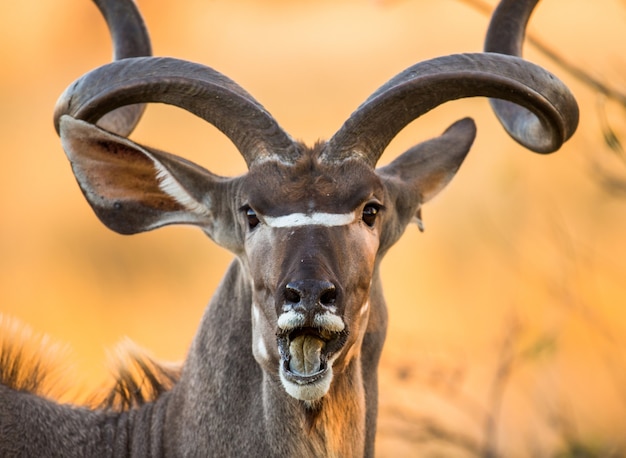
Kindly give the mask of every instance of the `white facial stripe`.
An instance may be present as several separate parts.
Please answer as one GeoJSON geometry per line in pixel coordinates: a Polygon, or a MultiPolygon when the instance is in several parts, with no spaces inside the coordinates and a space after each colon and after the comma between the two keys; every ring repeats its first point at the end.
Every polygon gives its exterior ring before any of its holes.
{"type": "Polygon", "coordinates": [[[306,226],[314,225],[330,227],[348,225],[355,221],[355,212],[345,214],[323,213],[314,213],[310,214],[298,213],[294,213],[277,217],[264,217],[264,221],[269,227],[278,228],[282,228],[306,226]]]}
{"type": "Polygon", "coordinates": [[[365,303],[360,310],[360,314],[361,316],[366,313],[369,307],[369,301],[365,303]]]}
{"type": "Polygon", "coordinates": [[[269,359],[269,355],[265,343],[262,338],[258,338],[256,344],[257,356],[264,360],[268,360],[269,359]]]}
{"type": "Polygon", "coordinates": [[[324,313],[315,315],[313,322],[314,326],[333,332],[341,332],[345,329],[345,325],[343,321],[340,317],[329,312],[324,313]]]}
{"type": "Polygon", "coordinates": [[[261,313],[257,305],[253,302],[252,307],[253,331],[253,353],[258,361],[265,361],[269,360],[269,353],[266,345],[264,341],[261,329],[262,325],[261,320],[261,313]]]}
{"type": "Polygon", "coordinates": [[[260,312],[256,304],[253,304],[252,309],[253,316],[255,323],[258,323],[260,319],[260,312]]]}

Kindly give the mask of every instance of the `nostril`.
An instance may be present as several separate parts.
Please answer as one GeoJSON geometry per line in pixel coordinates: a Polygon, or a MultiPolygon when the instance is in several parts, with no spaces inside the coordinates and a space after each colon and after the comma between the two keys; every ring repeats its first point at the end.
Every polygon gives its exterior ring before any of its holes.
{"type": "Polygon", "coordinates": [[[286,302],[296,304],[300,302],[301,300],[301,291],[296,287],[290,284],[288,284],[285,288],[284,294],[285,300],[286,302]]]}
{"type": "Polygon", "coordinates": [[[336,288],[332,285],[322,292],[321,296],[320,297],[320,304],[326,306],[331,306],[335,304],[337,296],[336,289],[336,288]]]}
{"type": "Polygon", "coordinates": [[[287,304],[298,304],[305,307],[312,307],[316,305],[329,306],[333,306],[337,299],[337,290],[334,284],[328,281],[312,280],[300,280],[290,282],[285,285],[283,292],[283,298],[287,304]]]}

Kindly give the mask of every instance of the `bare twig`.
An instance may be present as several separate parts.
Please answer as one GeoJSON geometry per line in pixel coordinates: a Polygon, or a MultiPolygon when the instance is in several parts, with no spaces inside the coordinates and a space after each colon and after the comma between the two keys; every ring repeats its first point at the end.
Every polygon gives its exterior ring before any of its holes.
{"type": "Polygon", "coordinates": [[[494,458],[498,456],[497,447],[498,426],[502,403],[502,401],[507,384],[511,377],[516,359],[515,344],[521,332],[521,326],[519,322],[514,319],[509,326],[502,344],[495,375],[492,381],[488,396],[488,411],[485,418],[484,427],[484,439],[482,456],[486,458],[494,458]]]}
{"type": "Polygon", "coordinates": [[[477,441],[469,435],[454,431],[444,426],[435,419],[409,414],[406,410],[390,407],[387,412],[401,422],[385,432],[389,434],[393,434],[408,440],[416,444],[422,444],[437,441],[456,448],[473,454],[477,456],[481,456],[481,448],[477,441]]]}

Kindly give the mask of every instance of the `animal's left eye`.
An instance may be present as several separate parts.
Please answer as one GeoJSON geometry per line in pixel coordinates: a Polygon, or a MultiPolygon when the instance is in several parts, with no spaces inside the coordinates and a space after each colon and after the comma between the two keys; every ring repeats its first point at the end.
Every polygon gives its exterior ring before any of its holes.
{"type": "Polygon", "coordinates": [[[367,226],[372,227],[374,226],[376,218],[380,211],[380,205],[376,204],[367,204],[363,210],[362,216],[362,220],[367,226]]]}
{"type": "Polygon", "coordinates": [[[256,213],[253,209],[249,207],[244,207],[244,211],[246,215],[248,223],[250,229],[254,229],[260,222],[260,221],[256,213]]]}

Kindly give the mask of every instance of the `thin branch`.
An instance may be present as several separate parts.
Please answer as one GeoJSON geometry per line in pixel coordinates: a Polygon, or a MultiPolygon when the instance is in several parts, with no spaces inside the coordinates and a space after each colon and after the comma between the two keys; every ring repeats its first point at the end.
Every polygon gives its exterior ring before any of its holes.
{"type": "Polygon", "coordinates": [[[608,119],[607,111],[605,101],[603,97],[598,97],[597,110],[605,143],[610,150],[614,152],[617,157],[623,162],[626,163],[626,154],[619,138],[612,127],[608,119]]]}
{"type": "MultiPolygon", "coordinates": [[[[527,31],[526,40],[540,52],[572,76],[580,81],[608,98],[617,102],[626,108],[626,94],[616,89],[609,86],[601,81],[570,61],[569,62],[531,33],[527,31]]],[[[471,7],[477,11],[489,17],[493,10],[492,6],[481,0],[458,0],[471,7]]]]}
{"type": "Polygon", "coordinates": [[[416,444],[421,444],[435,442],[439,442],[473,454],[477,456],[481,456],[481,448],[475,439],[466,434],[449,429],[434,419],[410,414],[404,410],[394,407],[387,408],[388,413],[401,422],[385,432],[389,434],[393,434],[408,440],[416,444]]]}
{"type": "Polygon", "coordinates": [[[484,440],[482,456],[486,458],[494,458],[498,456],[497,447],[498,427],[504,393],[507,385],[512,375],[514,363],[516,362],[517,356],[515,352],[515,344],[519,337],[521,330],[520,324],[514,319],[509,327],[503,342],[500,353],[495,375],[492,381],[490,389],[488,394],[489,398],[488,404],[489,410],[485,418],[484,429],[484,440]]]}

